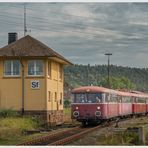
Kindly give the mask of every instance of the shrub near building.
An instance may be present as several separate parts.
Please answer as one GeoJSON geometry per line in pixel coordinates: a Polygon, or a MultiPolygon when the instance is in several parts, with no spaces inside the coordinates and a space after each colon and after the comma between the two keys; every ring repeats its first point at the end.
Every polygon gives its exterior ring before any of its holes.
{"type": "Polygon", "coordinates": [[[27,137],[27,139],[33,136],[26,136],[26,131],[31,130],[38,130],[42,128],[42,126],[41,128],[42,123],[41,119],[40,119],[36,117],[28,117],[30,116],[22,117],[18,116],[18,113],[14,111],[9,109],[10,110],[0,110],[0,145],[11,145],[18,144],[18,142],[24,141],[27,137]]]}

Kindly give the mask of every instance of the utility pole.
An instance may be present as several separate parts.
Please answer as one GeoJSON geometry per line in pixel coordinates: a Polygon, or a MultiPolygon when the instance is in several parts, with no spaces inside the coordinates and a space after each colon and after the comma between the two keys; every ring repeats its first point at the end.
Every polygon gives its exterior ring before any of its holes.
{"type": "Polygon", "coordinates": [[[108,88],[110,88],[110,56],[113,54],[111,53],[106,53],[104,54],[108,56],[108,88]]]}
{"type": "Polygon", "coordinates": [[[24,36],[26,36],[27,29],[26,22],[26,5],[24,3],[24,36]]]}
{"type": "MultiPolygon", "coordinates": [[[[24,66],[22,58],[20,55],[18,55],[20,63],[21,63],[22,75],[22,110],[21,108],[22,115],[24,115],[25,109],[24,109],[25,95],[25,84],[24,71],[24,66]]],[[[26,35],[27,30],[26,21],[26,7],[24,3],[24,38],[26,35]]]]}

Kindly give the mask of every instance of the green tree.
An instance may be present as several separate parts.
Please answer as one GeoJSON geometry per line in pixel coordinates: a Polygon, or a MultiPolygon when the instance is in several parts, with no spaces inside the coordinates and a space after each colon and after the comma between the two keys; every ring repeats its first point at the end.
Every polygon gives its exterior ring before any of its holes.
{"type": "MultiPolygon", "coordinates": [[[[79,87],[79,86],[86,86],[86,85],[90,85],[91,84],[95,86],[101,86],[101,85],[104,86],[102,83],[104,82],[102,82],[107,77],[108,73],[107,73],[107,68],[109,67],[107,65],[78,65],[77,63],[76,65],[72,65],[72,66],[65,66],[65,68],[64,68],[64,79],[65,81],[63,82],[68,83],[68,85],[75,88],[75,87],[79,87]]],[[[114,84],[114,88],[133,88],[133,85],[135,86],[135,90],[138,90],[138,91],[148,92],[148,68],[131,68],[131,67],[123,67],[123,66],[110,65],[110,76],[115,77],[115,78],[119,78],[121,82],[120,83],[116,83],[114,84]],[[128,79],[129,81],[127,81],[127,83],[125,82],[128,79]],[[124,79],[124,78],[127,78],[127,79],[124,79]],[[131,83],[128,82],[130,81],[131,83]],[[133,85],[130,84],[132,83],[133,85]]],[[[114,79],[114,81],[118,81],[119,82],[119,80],[117,79],[116,80],[114,79]]],[[[66,89],[65,87],[64,89],[66,89]]]]}
{"type": "MultiPolygon", "coordinates": [[[[112,89],[125,89],[130,90],[135,89],[135,86],[128,78],[124,77],[110,77],[110,84],[112,89]]],[[[108,80],[106,76],[100,83],[103,87],[108,87],[108,80]]]]}

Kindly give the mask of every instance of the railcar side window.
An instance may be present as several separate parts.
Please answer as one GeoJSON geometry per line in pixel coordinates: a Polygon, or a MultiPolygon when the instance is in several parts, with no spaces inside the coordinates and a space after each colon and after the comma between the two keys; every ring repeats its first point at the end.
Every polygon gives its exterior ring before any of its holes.
{"type": "Polygon", "coordinates": [[[110,102],[110,96],[107,92],[105,95],[106,97],[105,98],[105,102],[110,102]]]}
{"type": "Polygon", "coordinates": [[[122,103],[122,96],[118,96],[118,102],[121,103],[122,103]]]}
{"type": "Polygon", "coordinates": [[[106,94],[104,93],[102,93],[102,102],[105,102],[106,98],[106,94]]]}
{"type": "Polygon", "coordinates": [[[117,102],[117,95],[115,94],[110,94],[110,101],[108,102],[115,102],[113,103],[117,102]]]}
{"type": "Polygon", "coordinates": [[[145,103],[145,99],[143,98],[136,98],[136,103],[145,103]]]}
{"type": "Polygon", "coordinates": [[[124,97],[126,96],[122,97],[122,102],[125,103],[131,103],[131,98],[129,97],[124,97]]]}
{"type": "Polygon", "coordinates": [[[71,99],[74,104],[75,101],[75,94],[71,94],[71,99]]]}

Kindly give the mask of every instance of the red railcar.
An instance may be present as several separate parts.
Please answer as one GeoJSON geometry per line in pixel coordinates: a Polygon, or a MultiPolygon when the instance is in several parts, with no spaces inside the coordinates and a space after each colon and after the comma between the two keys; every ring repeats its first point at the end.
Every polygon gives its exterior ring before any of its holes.
{"type": "Polygon", "coordinates": [[[72,89],[73,102],[71,105],[71,113],[72,113],[71,117],[83,123],[84,124],[86,124],[90,122],[99,122],[103,120],[112,118],[117,117],[121,117],[130,115],[147,113],[148,111],[148,104],[145,102],[148,102],[148,94],[146,94],[139,92],[126,92],[109,89],[101,87],[93,86],[85,86],[83,87],[77,88],[73,90],[72,89]]]}

